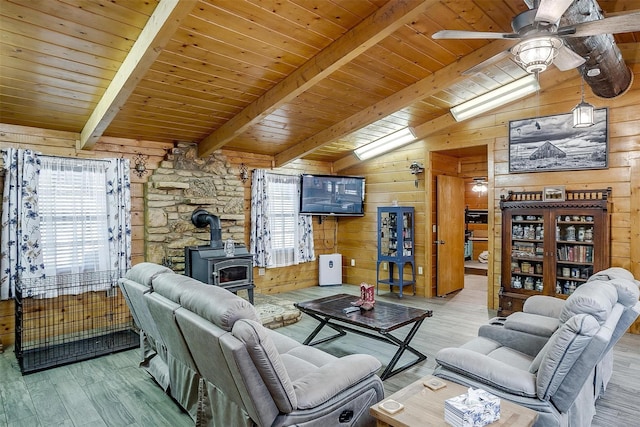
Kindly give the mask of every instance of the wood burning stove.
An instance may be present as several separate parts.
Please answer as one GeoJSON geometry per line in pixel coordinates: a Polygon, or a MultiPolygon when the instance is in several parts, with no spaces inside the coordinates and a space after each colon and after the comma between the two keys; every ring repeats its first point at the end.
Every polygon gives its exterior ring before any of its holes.
{"type": "Polygon", "coordinates": [[[192,215],[192,221],[196,227],[202,228],[209,225],[211,234],[210,245],[192,246],[185,248],[185,275],[211,285],[219,286],[235,293],[240,290],[247,290],[250,301],[253,305],[253,290],[255,286],[253,282],[253,258],[244,245],[237,243],[233,244],[233,251],[226,251],[221,239],[221,231],[219,218],[202,209],[196,209],[192,215]]]}

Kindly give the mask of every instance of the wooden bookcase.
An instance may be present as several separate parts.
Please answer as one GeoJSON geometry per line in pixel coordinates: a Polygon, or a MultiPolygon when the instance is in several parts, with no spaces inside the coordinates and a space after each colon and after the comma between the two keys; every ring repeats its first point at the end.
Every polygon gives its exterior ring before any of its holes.
{"type": "Polygon", "coordinates": [[[414,255],[414,207],[378,207],[378,253],[376,279],[376,289],[379,290],[379,284],[389,285],[390,291],[393,292],[393,287],[398,286],[399,297],[402,297],[404,286],[411,285],[414,296],[416,292],[416,281],[414,255]],[[405,273],[411,274],[405,279],[405,273]],[[380,270],[383,265],[382,275],[380,270]],[[388,271],[383,271],[386,266],[388,271]]]}
{"type": "Polygon", "coordinates": [[[602,190],[566,190],[565,200],[544,201],[542,192],[509,192],[508,196],[501,198],[500,206],[502,211],[502,271],[498,315],[505,316],[516,311],[522,311],[523,304],[530,295],[544,295],[565,298],[594,273],[610,266],[610,188],[602,190]]]}

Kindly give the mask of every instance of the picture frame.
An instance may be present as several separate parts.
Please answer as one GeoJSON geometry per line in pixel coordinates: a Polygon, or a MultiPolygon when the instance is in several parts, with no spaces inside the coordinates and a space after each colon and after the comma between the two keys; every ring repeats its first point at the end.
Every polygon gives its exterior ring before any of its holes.
{"type": "Polygon", "coordinates": [[[543,192],[543,201],[565,201],[566,195],[565,186],[550,186],[548,187],[544,187],[543,192]]]}
{"type": "Polygon", "coordinates": [[[509,173],[546,172],[557,171],[597,169],[607,169],[609,154],[608,121],[608,108],[603,108],[594,110],[594,125],[583,128],[573,128],[573,117],[571,113],[515,120],[509,121],[509,173]]]}

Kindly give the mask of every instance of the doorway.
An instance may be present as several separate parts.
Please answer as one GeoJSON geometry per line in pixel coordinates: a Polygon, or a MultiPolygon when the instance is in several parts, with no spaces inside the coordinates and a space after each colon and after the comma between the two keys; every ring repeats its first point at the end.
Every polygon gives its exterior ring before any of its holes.
{"type": "MultiPolygon", "coordinates": [[[[467,275],[479,276],[473,283],[482,283],[486,290],[488,286],[489,254],[489,191],[473,191],[482,189],[475,185],[480,181],[488,184],[488,172],[489,166],[487,145],[431,152],[432,177],[435,189],[434,193],[438,194],[438,178],[442,175],[452,176],[463,181],[463,187],[456,195],[461,204],[459,215],[463,217],[463,225],[459,236],[453,237],[464,242],[464,252],[460,261],[456,259],[455,263],[444,263],[445,268],[441,270],[443,263],[438,254],[441,250],[439,243],[439,230],[452,228],[452,221],[458,222],[460,217],[456,215],[437,214],[439,209],[436,195],[433,200],[436,206],[433,212],[434,236],[433,265],[437,266],[434,278],[435,295],[443,296],[441,280],[452,273],[446,271],[446,266],[462,269],[458,274],[463,277],[467,275]]],[[[444,294],[451,292],[445,289],[444,294]]]]}

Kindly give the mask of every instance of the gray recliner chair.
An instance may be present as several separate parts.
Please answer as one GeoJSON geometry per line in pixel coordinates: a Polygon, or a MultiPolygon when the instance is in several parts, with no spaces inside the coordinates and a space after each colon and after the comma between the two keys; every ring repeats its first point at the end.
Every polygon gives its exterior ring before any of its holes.
{"type": "Polygon", "coordinates": [[[157,328],[146,303],[143,298],[144,294],[151,292],[151,282],[158,274],[173,273],[169,268],[150,263],[140,263],[136,269],[129,272],[126,278],[119,279],[118,284],[130,310],[135,323],[139,330],[141,355],[140,366],[144,367],[165,392],[169,392],[170,381],[167,360],[167,349],[160,333],[157,328]]]}
{"type": "Polygon", "coordinates": [[[229,426],[279,426],[294,425],[315,426],[338,425],[362,427],[376,424],[369,412],[369,407],[384,398],[383,384],[377,373],[382,364],[371,355],[357,354],[338,358],[313,347],[306,346],[273,330],[263,327],[253,306],[247,301],[220,287],[205,284],[189,277],[167,272],[159,273],[148,265],[136,265],[127,274],[127,280],[150,280],[152,290],[143,294],[143,299],[167,349],[171,394],[193,417],[196,425],[229,426]]]}
{"type": "MultiPolygon", "coordinates": [[[[530,339],[532,335],[520,331],[516,334],[502,326],[490,325],[482,327],[478,337],[457,348],[444,348],[436,354],[437,365],[433,375],[470,387],[484,389],[497,396],[535,410],[539,415],[536,426],[572,426],[581,427],[590,424],[595,411],[595,397],[602,381],[598,377],[598,366],[611,352],[613,346],[640,314],[639,290],[635,281],[620,279],[603,280],[603,275],[580,286],[564,303],[555,328],[552,321],[546,327],[554,328],[550,337],[540,340],[543,344],[530,339]]],[[[532,324],[529,329],[537,329],[532,324]]]]}

